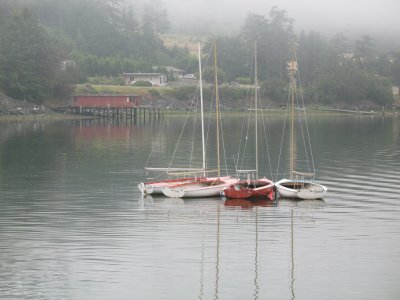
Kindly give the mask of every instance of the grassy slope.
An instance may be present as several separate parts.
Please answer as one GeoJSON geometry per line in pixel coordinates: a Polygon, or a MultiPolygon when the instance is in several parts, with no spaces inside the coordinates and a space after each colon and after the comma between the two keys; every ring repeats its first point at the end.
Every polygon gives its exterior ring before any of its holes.
{"type": "Polygon", "coordinates": [[[161,38],[163,42],[165,47],[172,49],[175,45],[176,46],[180,48],[187,48],[193,55],[197,55],[198,48],[197,47],[197,42],[201,42],[205,39],[201,38],[193,37],[178,35],[167,34],[169,35],[162,35],[161,38]]]}

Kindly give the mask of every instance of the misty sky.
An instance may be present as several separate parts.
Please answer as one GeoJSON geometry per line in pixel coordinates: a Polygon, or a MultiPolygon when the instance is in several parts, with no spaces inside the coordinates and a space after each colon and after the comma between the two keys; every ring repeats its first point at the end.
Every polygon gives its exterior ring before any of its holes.
{"type": "Polygon", "coordinates": [[[390,36],[400,37],[400,23],[399,19],[400,7],[400,0],[162,0],[168,9],[169,16],[172,22],[180,27],[197,22],[199,27],[208,21],[211,26],[230,28],[234,30],[243,24],[244,17],[250,12],[267,15],[272,6],[277,6],[288,11],[289,16],[295,19],[295,30],[312,30],[326,34],[342,32],[349,32],[349,34],[362,34],[367,33],[373,35],[380,34],[386,34],[390,36]]]}

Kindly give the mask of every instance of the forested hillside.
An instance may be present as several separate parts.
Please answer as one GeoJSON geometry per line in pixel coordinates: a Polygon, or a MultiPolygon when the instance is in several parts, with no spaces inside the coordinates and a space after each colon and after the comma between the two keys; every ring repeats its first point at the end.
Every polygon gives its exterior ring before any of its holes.
{"type": "MultiPolygon", "coordinates": [[[[174,66],[195,74],[198,60],[183,46],[165,47],[161,37],[168,31],[170,23],[166,4],[161,0],[148,0],[143,8],[133,5],[127,5],[123,0],[2,0],[0,4],[0,89],[9,96],[38,103],[45,100],[68,98],[72,91],[71,84],[86,82],[87,77],[102,76],[116,76],[123,72],[150,72],[153,66],[174,66]],[[59,65],[65,59],[76,61],[76,67],[63,70],[59,65]]],[[[277,102],[285,101],[287,86],[286,63],[288,59],[288,45],[293,39],[297,42],[299,64],[307,102],[328,105],[343,104],[356,105],[362,102],[384,105],[393,102],[392,85],[400,85],[400,52],[380,53],[374,39],[365,34],[356,40],[350,40],[341,32],[331,39],[324,38],[317,31],[296,33],[293,29],[295,20],[291,19],[286,11],[273,7],[268,15],[249,14],[238,33],[230,36],[213,36],[205,39],[209,40],[204,49],[205,54],[213,40],[217,40],[221,79],[226,82],[250,83],[252,52],[257,39],[259,58],[258,67],[260,74],[262,96],[277,102]]]]}

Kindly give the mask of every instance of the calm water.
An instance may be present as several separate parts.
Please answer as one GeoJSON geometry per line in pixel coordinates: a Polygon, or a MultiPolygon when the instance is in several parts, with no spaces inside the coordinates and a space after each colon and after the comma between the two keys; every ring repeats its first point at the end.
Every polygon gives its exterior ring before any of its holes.
{"type": "MultiPolygon", "coordinates": [[[[168,118],[163,121],[133,124],[96,121],[29,122],[25,123],[0,122],[0,299],[364,299],[400,299],[400,196],[398,190],[400,182],[400,119],[378,117],[309,117],[310,132],[319,181],[329,187],[325,201],[301,201],[279,200],[276,205],[265,200],[254,203],[213,198],[185,200],[159,197],[142,198],[135,185],[147,177],[143,169],[152,148],[154,153],[148,165],[166,166],[173,155],[183,122],[183,118],[168,118]]],[[[281,140],[282,117],[273,117],[267,123],[271,167],[266,174],[283,172],[287,161],[282,158],[279,169],[277,164],[281,140]]],[[[241,117],[231,117],[224,120],[225,151],[228,169],[233,170],[242,123],[241,117]]],[[[176,150],[174,166],[185,165],[189,156],[193,157],[193,167],[200,164],[199,141],[196,137],[192,152],[192,135],[188,129],[182,133],[183,143],[176,150]]],[[[299,148],[297,154],[300,168],[305,165],[304,154],[299,148]]],[[[208,150],[212,155],[211,166],[215,160],[215,152],[210,141],[208,150]]],[[[243,167],[250,167],[254,158],[244,158],[243,167]]],[[[286,143],[283,143],[282,157],[287,156],[286,143]]],[[[263,154],[262,170],[269,160],[263,154]]],[[[249,141],[248,149],[254,150],[249,141]]]]}

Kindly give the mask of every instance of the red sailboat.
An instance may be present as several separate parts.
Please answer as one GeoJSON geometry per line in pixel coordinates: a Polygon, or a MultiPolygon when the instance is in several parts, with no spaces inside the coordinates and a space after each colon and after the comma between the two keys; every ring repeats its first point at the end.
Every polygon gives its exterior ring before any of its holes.
{"type": "Polygon", "coordinates": [[[237,183],[228,187],[224,191],[225,196],[229,198],[238,199],[260,198],[261,197],[265,198],[274,199],[274,183],[270,180],[266,178],[261,178],[261,179],[246,181],[248,180],[241,180],[237,183]]]}
{"type": "Polygon", "coordinates": [[[240,174],[247,174],[247,180],[242,180],[225,188],[224,191],[225,196],[229,198],[240,199],[247,199],[259,197],[274,199],[274,182],[266,178],[258,178],[258,124],[258,114],[257,116],[258,108],[258,88],[257,65],[257,48],[255,44],[255,52],[254,54],[255,66],[254,84],[255,88],[254,96],[255,126],[255,152],[256,170],[237,170],[238,175],[240,178],[240,174]],[[249,177],[253,175],[252,179],[249,177]],[[251,173],[255,173],[254,175],[251,173]]]}

